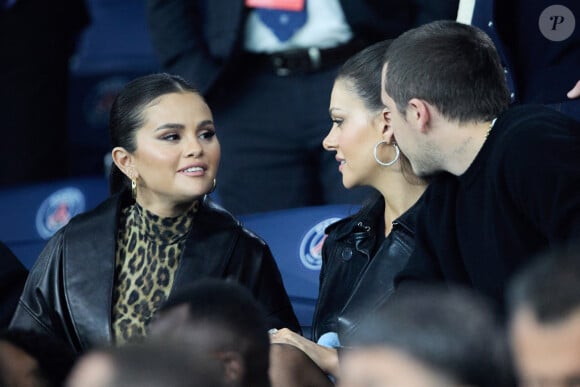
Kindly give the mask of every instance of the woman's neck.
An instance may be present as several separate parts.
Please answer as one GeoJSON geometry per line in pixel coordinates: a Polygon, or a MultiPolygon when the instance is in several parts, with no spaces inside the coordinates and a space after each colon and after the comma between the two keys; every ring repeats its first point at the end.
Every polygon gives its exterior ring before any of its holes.
{"type": "Polygon", "coordinates": [[[412,184],[407,181],[405,177],[402,174],[395,179],[391,179],[379,190],[383,196],[385,203],[384,219],[385,221],[385,235],[387,236],[391,231],[393,222],[414,205],[424,192],[428,185],[424,183],[416,184],[412,184]]]}
{"type": "Polygon", "coordinates": [[[193,200],[192,202],[176,203],[170,205],[168,204],[156,203],[148,202],[137,197],[136,201],[138,205],[150,212],[160,217],[165,218],[174,218],[184,214],[194,205],[196,204],[199,200],[193,200]]]}

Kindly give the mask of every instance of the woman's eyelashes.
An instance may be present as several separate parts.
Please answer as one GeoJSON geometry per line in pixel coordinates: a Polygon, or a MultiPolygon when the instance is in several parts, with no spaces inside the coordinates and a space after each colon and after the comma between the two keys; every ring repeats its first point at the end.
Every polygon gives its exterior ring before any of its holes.
{"type": "Polygon", "coordinates": [[[340,127],[342,125],[343,121],[342,119],[334,118],[332,119],[331,120],[334,126],[335,125],[340,127]]]}
{"type": "Polygon", "coordinates": [[[172,142],[176,141],[180,139],[180,135],[177,133],[166,133],[168,134],[163,134],[160,138],[163,140],[172,142]]]}
{"type": "Polygon", "coordinates": [[[199,137],[201,139],[210,140],[217,135],[215,129],[207,129],[200,132],[199,137]]]}
{"type": "MultiPolygon", "coordinates": [[[[216,136],[216,133],[214,129],[205,129],[198,132],[197,137],[202,140],[210,140],[216,136]]],[[[171,142],[175,142],[180,140],[182,136],[180,133],[176,132],[169,132],[171,133],[166,133],[161,135],[160,138],[162,140],[171,142]]]]}

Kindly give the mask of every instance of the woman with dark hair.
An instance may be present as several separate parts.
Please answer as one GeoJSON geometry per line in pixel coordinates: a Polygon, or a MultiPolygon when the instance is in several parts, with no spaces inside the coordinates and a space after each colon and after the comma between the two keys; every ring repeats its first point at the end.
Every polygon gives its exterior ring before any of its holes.
{"type": "Polygon", "coordinates": [[[426,183],[413,174],[407,159],[400,151],[393,138],[393,130],[386,118],[386,110],[381,101],[381,71],[384,55],[391,41],[386,40],[368,47],[345,62],[337,75],[332,91],[329,111],[333,124],[323,143],[326,150],[335,152],[344,187],[371,186],[377,191],[362,207],[358,213],[333,224],[326,229],[327,237],[323,245],[319,295],[314,315],[312,341],[285,329],[272,331],[271,343],[288,345],[272,346],[272,364],[271,373],[274,386],[331,385],[328,377],[320,378],[318,374],[327,374],[336,377],[338,372],[338,349],[341,341],[356,331],[361,317],[371,312],[384,302],[393,291],[395,274],[402,269],[414,247],[415,214],[420,203],[419,199],[426,188],[426,183]],[[316,378],[317,384],[310,383],[316,378]]]}
{"type": "Polygon", "coordinates": [[[138,78],[127,84],[114,101],[110,116],[113,168],[111,174],[111,197],[95,209],[74,218],[50,239],[31,271],[11,326],[47,333],[65,340],[77,351],[81,352],[96,345],[118,345],[139,340],[145,335],[146,327],[158,308],[172,292],[191,282],[204,277],[230,278],[247,287],[268,312],[270,327],[288,326],[298,332],[300,328],[283,285],[280,273],[268,246],[259,238],[244,229],[231,214],[211,201],[207,195],[215,188],[220,154],[220,148],[211,111],[200,94],[181,78],[167,74],[153,74],[138,78]]]}

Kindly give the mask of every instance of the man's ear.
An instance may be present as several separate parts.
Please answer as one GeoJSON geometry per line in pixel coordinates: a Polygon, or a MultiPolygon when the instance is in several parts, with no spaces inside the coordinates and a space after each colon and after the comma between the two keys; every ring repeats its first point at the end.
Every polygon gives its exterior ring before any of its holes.
{"type": "Polygon", "coordinates": [[[224,351],[217,353],[217,358],[223,363],[224,367],[224,374],[228,385],[240,385],[244,378],[245,370],[245,366],[241,354],[237,352],[233,351],[224,351]]]}
{"type": "Polygon", "coordinates": [[[431,121],[431,106],[424,100],[417,98],[412,98],[408,103],[407,116],[407,120],[410,120],[415,127],[421,132],[425,133],[429,130],[431,121]]]}
{"type": "Polygon", "coordinates": [[[115,147],[112,151],[112,160],[119,169],[130,179],[134,179],[138,177],[134,167],[133,162],[132,156],[125,148],[121,147],[115,147]]]}

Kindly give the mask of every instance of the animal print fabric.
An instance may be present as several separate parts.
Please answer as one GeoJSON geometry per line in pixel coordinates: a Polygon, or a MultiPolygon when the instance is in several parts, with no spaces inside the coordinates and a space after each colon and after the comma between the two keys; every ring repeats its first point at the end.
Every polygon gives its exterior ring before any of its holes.
{"type": "Polygon", "coordinates": [[[112,317],[112,324],[116,345],[137,341],[145,336],[147,326],[156,311],[169,296],[185,241],[200,203],[196,201],[189,211],[178,217],[162,218],[146,210],[137,204],[125,208],[122,212],[117,245],[112,317]]]}

